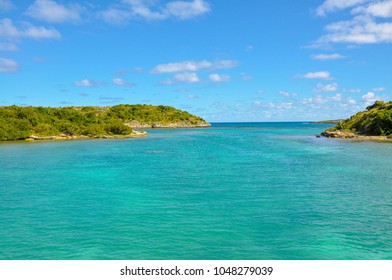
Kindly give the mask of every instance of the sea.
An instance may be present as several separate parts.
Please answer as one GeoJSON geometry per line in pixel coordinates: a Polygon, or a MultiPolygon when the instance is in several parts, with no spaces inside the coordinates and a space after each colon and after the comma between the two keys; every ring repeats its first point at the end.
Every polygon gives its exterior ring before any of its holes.
{"type": "Polygon", "coordinates": [[[0,259],[7,260],[263,260],[392,260],[392,143],[322,138],[315,137],[332,124],[296,123],[215,123],[209,128],[163,129],[149,129],[147,138],[0,143],[0,259]]]}

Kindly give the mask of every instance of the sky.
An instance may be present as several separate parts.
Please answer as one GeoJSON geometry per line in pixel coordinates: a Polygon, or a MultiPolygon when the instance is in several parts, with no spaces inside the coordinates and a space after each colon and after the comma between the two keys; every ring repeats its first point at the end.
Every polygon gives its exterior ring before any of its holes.
{"type": "Polygon", "coordinates": [[[118,104],[147,104],[172,106],[200,116],[210,122],[307,121],[347,118],[378,100],[391,101],[392,77],[392,0],[245,0],[104,0],[100,1],[46,0],[0,0],[0,107],[9,105],[62,107],[69,106],[110,106],[118,104]]]}

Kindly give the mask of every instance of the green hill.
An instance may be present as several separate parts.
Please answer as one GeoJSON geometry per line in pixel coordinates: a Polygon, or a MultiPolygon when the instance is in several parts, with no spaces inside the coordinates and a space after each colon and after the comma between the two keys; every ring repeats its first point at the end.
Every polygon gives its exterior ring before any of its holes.
{"type": "Polygon", "coordinates": [[[209,126],[203,119],[172,107],[166,106],[138,105],[119,105],[110,107],[95,107],[91,106],[81,107],[65,107],[61,108],[6,106],[0,107],[0,141],[15,140],[22,140],[30,138],[37,139],[41,137],[56,136],[76,138],[79,136],[88,137],[102,137],[123,136],[135,134],[132,127],[186,127],[209,126]]]}
{"type": "Polygon", "coordinates": [[[351,117],[341,122],[336,126],[326,130],[322,134],[328,137],[339,137],[339,135],[343,138],[352,138],[356,135],[361,136],[381,136],[392,137],[392,102],[385,103],[382,101],[377,101],[372,105],[367,107],[366,111],[362,111],[351,117]],[[349,136],[353,137],[344,137],[344,135],[349,136]]]}

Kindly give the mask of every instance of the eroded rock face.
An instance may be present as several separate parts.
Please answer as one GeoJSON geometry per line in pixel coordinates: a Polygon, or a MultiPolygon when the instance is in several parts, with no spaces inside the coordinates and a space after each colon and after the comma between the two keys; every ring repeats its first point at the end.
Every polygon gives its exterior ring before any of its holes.
{"type": "Polygon", "coordinates": [[[364,141],[373,141],[388,142],[392,142],[392,137],[384,136],[376,136],[360,135],[350,132],[335,130],[337,131],[325,131],[321,133],[322,136],[330,138],[335,138],[348,139],[364,141]]]}
{"type": "Polygon", "coordinates": [[[354,134],[355,133],[340,131],[325,131],[320,134],[322,135],[329,138],[355,138],[358,136],[354,134]]]}
{"type": "Polygon", "coordinates": [[[131,138],[144,137],[148,136],[148,133],[143,131],[133,131],[133,133],[132,134],[124,135],[103,135],[97,136],[75,135],[70,135],[62,134],[51,136],[38,136],[32,135],[25,139],[27,141],[33,141],[58,140],[63,140],[84,139],[112,139],[131,138]]]}
{"type": "Polygon", "coordinates": [[[149,124],[136,121],[132,121],[125,124],[132,128],[183,128],[202,127],[208,127],[212,125],[206,122],[201,122],[194,124],[193,124],[189,122],[182,122],[168,123],[164,123],[154,122],[149,124]]]}

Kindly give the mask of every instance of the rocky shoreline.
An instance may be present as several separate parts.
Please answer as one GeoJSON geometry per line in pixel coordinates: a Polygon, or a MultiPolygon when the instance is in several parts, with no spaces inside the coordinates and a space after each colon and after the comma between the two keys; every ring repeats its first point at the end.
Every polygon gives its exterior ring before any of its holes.
{"type": "Polygon", "coordinates": [[[25,139],[23,140],[28,141],[38,141],[59,140],[68,140],[89,139],[116,139],[135,138],[144,137],[148,136],[148,132],[134,131],[134,133],[126,135],[105,135],[97,136],[75,135],[70,135],[62,134],[51,136],[38,136],[32,135],[25,139]]]}
{"type": "Polygon", "coordinates": [[[136,121],[131,121],[133,122],[124,123],[131,128],[189,128],[206,127],[210,127],[211,125],[212,124],[206,122],[202,122],[194,124],[190,124],[189,122],[182,122],[168,123],[164,123],[154,122],[149,124],[147,123],[143,123],[136,121]]]}
{"type": "Polygon", "coordinates": [[[387,136],[377,136],[359,135],[351,132],[335,130],[336,131],[325,131],[320,134],[323,136],[329,138],[333,138],[350,139],[354,140],[371,141],[390,142],[392,142],[392,138],[391,138],[387,136]]]}

